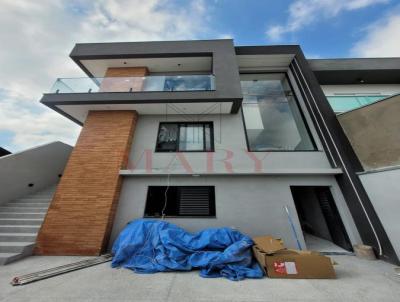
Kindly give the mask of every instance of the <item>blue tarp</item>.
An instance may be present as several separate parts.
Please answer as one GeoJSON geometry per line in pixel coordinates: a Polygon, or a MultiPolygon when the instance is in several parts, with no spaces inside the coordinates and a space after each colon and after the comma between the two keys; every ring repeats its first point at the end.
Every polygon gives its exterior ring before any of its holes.
{"type": "Polygon", "coordinates": [[[111,267],[124,267],[139,273],[150,273],[170,271],[188,271],[194,269],[200,269],[200,277],[225,277],[231,280],[241,280],[245,278],[259,278],[263,277],[263,272],[252,256],[251,247],[253,243],[250,237],[242,234],[238,231],[230,228],[211,228],[192,234],[175,225],[162,220],[139,219],[131,221],[119,235],[112,248],[113,258],[111,267]]]}

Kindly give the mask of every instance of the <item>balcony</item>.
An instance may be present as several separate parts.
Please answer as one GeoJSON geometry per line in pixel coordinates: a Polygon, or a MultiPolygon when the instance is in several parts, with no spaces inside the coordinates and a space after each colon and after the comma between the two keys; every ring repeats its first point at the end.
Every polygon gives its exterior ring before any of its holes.
{"type": "Polygon", "coordinates": [[[63,78],[57,79],[49,93],[45,93],[41,99],[42,103],[79,124],[83,124],[89,111],[94,110],[136,110],[140,115],[179,114],[184,115],[203,114],[232,114],[238,112],[242,101],[241,93],[237,93],[236,86],[227,86],[223,80],[219,82],[217,77],[211,74],[185,75],[168,75],[109,77],[63,78]]]}
{"type": "Polygon", "coordinates": [[[52,86],[50,93],[92,93],[129,92],[133,93],[138,92],[184,92],[207,91],[215,91],[215,79],[214,75],[158,75],[156,76],[132,77],[115,77],[93,78],[59,78],[52,86]]]}

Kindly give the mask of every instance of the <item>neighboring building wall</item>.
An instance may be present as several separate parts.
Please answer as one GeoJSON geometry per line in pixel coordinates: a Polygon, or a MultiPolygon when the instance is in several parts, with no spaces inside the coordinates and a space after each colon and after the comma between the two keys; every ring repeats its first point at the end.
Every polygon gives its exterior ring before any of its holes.
{"type": "Polygon", "coordinates": [[[61,142],[55,142],[5,156],[0,158],[0,205],[7,202],[41,190],[58,182],[72,150],[72,147],[61,142]]]}
{"type": "Polygon", "coordinates": [[[392,97],[358,109],[344,113],[337,117],[365,170],[400,165],[400,95],[392,97]]]}
{"type": "MultiPolygon", "coordinates": [[[[167,221],[174,223],[191,232],[199,231],[211,227],[233,227],[246,234],[251,236],[272,235],[283,239],[286,246],[293,248],[297,247],[284,207],[288,206],[295,224],[296,231],[304,248],[305,243],[290,189],[290,185],[313,186],[330,186],[341,216],[350,238],[353,244],[361,242],[357,231],[341,192],[333,176],[240,176],[227,175],[223,176],[170,176],[170,185],[198,185],[215,186],[216,218],[166,218],[167,221]]],[[[137,176],[125,178],[110,242],[110,247],[118,235],[129,221],[139,218],[143,218],[145,207],[148,186],[167,186],[167,175],[163,176],[137,176]]]]}
{"type": "Polygon", "coordinates": [[[137,119],[137,111],[90,111],[76,145],[72,153],[38,236],[36,253],[42,255],[99,255],[106,247],[113,222],[118,201],[121,184],[120,169],[124,168],[127,162],[137,119]]]}
{"type": "Polygon", "coordinates": [[[400,259],[400,229],[399,216],[400,194],[400,187],[399,183],[400,177],[400,167],[395,167],[384,170],[379,170],[362,173],[359,176],[379,217],[398,256],[400,259]]]}

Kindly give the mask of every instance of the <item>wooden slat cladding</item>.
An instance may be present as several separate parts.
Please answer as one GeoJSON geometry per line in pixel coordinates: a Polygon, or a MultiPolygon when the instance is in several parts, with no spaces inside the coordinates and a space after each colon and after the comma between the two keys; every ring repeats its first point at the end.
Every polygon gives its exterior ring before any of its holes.
{"type": "Polygon", "coordinates": [[[81,132],[79,138],[67,164],[37,239],[36,254],[45,255],[98,255],[104,251],[108,242],[117,206],[122,180],[119,171],[127,165],[129,153],[138,116],[137,111],[90,111],[81,132]]]}

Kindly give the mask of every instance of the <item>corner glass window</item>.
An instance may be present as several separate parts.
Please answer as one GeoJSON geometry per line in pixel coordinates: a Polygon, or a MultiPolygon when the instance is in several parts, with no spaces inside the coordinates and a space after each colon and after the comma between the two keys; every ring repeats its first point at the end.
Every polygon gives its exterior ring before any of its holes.
{"type": "Polygon", "coordinates": [[[156,147],[156,152],[213,152],[213,128],[211,122],[204,122],[202,123],[160,123],[156,147]]]}
{"type": "Polygon", "coordinates": [[[243,103],[242,107],[248,145],[249,151],[306,151],[315,150],[315,146],[308,130],[294,94],[289,83],[285,73],[272,73],[270,74],[241,74],[241,81],[243,96],[243,103]]]}

